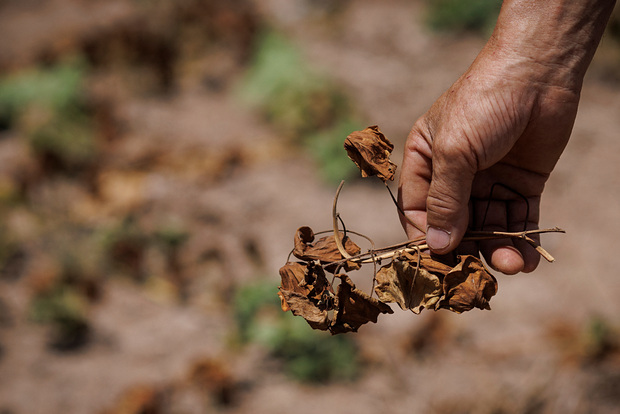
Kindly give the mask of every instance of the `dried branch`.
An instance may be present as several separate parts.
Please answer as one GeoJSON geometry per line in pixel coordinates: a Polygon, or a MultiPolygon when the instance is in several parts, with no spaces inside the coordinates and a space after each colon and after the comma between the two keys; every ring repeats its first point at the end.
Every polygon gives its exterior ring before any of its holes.
{"type": "Polygon", "coordinates": [[[343,186],[345,181],[343,179],[338,187],[335,197],[333,201],[332,215],[333,223],[333,229],[335,242],[338,249],[341,255],[346,259],[350,258],[351,256],[345,249],[343,245],[340,237],[340,233],[338,227],[337,201],[341,190],[343,186]]]}
{"type": "Polygon", "coordinates": [[[401,216],[410,224],[419,231],[424,234],[427,232],[409,218],[402,209],[394,195],[388,185],[387,182],[384,182],[386,188],[393,202],[401,216]]]}
{"type": "MultiPolygon", "coordinates": [[[[547,233],[566,233],[561,229],[556,227],[554,228],[530,230],[519,232],[483,231],[467,232],[462,241],[481,241],[485,240],[509,238],[522,239],[533,245],[540,254],[549,262],[553,262],[554,258],[546,251],[533,239],[528,235],[547,233]]],[[[368,253],[362,253],[359,255],[350,257],[348,260],[362,264],[365,264],[392,258],[397,255],[405,252],[409,253],[421,250],[428,250],[429,246],[424,242],[426,238],[420,238],[381,249],[375,250],[373,257],[369,257],[368,253]],[[376,253],[383,252],[380,254],[376,253]]]]}

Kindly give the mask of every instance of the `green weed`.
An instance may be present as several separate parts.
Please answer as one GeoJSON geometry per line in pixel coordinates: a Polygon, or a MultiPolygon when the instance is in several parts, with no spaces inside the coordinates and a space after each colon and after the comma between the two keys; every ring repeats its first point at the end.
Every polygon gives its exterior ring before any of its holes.
{"type": "Polygon", "coordinates": [[[343,144],[345,137],[353,131],[360,130],[364,128],[357,120],[344,119],[328,129],[317,132],[306,137],[304,141],[305,146],[313,156],[317,163],[323,179],[329,183],[336,184],[345,179],[350,179],[359,176],[359,171],[355,164],[349,160],[346,153],[343,149],[343,144]]]}
{"type": "Polygon", "coordinates": [[[12,124],[20,114],[30,106],[35,105],[52,109],[56,111],[72,110],[80,100],[80,92],[84,67],[78,63],[67,63],[50,68],[30,69],[6,77],[0,81],[0,115],[8,124],[12,124]]]}
{"type": "Polygon", "coordinates": [[[328,127],[341,118],[348,115],[350,111],[348,100],[345,95],[336,84],[305,61],[297,49],[283,36],[275,32],[267,32],[260,38],[252,64],[240,88],[240,94],[245,101],[258,108],[268,121],[286,134],[294,138],[300,137],[307,133],[328,127]]]}
{"type": "Polygon", "coordinates": [[[92,122],[83,88],[86,67],[76,59],[51,67],[32,69],[8,76],[0,80],[0,128],[18,130],[27,140],[34,152],[66,168],[81,167],[91,162],[96,154],[92,122]]]}
{"type": "Polygon", "coordinates": [[[356,346],[348,336],[331,336],[327,333],[312,330],[302,318],[295,317],[289,312],[281,312],[275,284],[264,282],[260,282],[241,287],[236,293],[234,303],[235,316],[237,323],[239,339],[244,343],[257,343],[268,349],[271,355],[281,361],[285,372],[293,378],[301,382],[322,383],[333,381],[349,381],[355,379],[359,371],[356,346]]]}
{"type": "Polygon", "coordinates": [[[585,343],[585,359],[589,361],[599,362],[603,361],[612,355],[617,355],[620,350],[620,336],[616,329],[608,319],[598,316],[593,316],[590,320],[586,328],[585,343]]]}
{"type": "Polygon", "coordinates": [[[274,32],[267,32],[261,37],[251,66],[239,89],[241,97],[248,103],[258,109],[270,124],[297,143],[302,143],[304,147],[316,160],[323,178],[330,183],[338,182],[343,178],[352,177],[356,167],[347,159],[342,147],[345,138],[351,131],[363,128],[362,123],[358,121],[353,106],[343,88],[304,59],[297,48],[281,34],[274,32]]]}
{"type": "Polygon", "coordinates": [[[30,305],[30,315],[32,320],[36,322],[50,325],[52,329],[49,344],[53,349],[64,351],[76,349],[86,344],[89,338],[90,326],[86,315],[87,303],[83,295],[75,289],[66,284],[59,284],[49,291],[39,293],[32,301],[30,305]]]}

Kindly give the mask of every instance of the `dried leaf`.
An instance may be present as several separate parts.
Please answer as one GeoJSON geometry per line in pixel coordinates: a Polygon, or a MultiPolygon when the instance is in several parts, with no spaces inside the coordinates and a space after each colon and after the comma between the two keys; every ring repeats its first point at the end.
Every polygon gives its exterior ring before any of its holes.
{"type": "Polygon", "coordinates": [[[334,296],[334,292],[332,287],[326,276],[322,267],[317,265],[310,265],[306,278],[305,283],[312,286],[308,296],[315,301],[318,305],[322,306],[324,303],[331,302],[334,296]]]}
{"type": "MultiPolygon", "coordinates": [[[[293,255],[301,260],[308,261],[320,260],[323,263],[329,263],[338,261],[344,259],[339,251],[333,235],[323,237],[314,242],[315,237],[314,233],[310,227],[305,226],[299,228],[296,233],[293,255]]],[[[358,255],[362,250],[348,237],[344,236],[341,240],[346,251],[352,256],[358,255]]]]}
{"type": "Polygon", "coordinates": [[[329,329],[332,334],[351,332],[356,332],[360,326],[368,322],[376,322],[379,314],[384,313],[393,313],[392,309],[387,305],[371,297],[362,291],[356,288],[354,284],[347,275],[337,275],[341,280],[337,294],[337,309],[334,316],[334,319],[329,329]]]}
{"type": "Polygon", "coordinates": [[[380,131],[377,125],[365,128],[363,131],[356,131],[350,134],[345,140],[344,147],[350,159],[360,168],[362,176],[365,177],[376,175],[384,181],[393,180],[394,174],[396,170],[396,166],[389,158],[394,146],[380,131]]]}
{"type": "Polygon", "coordinates": [[[334,292],[332,287],[327,279],[321,266],[310,263],[289,263],[280,269],[281,282],[282,282],[281,290],[291,291],[313,299],[319,302],[324,300],[325,295],[329,295],[333,296],[334,292]]]}
{"type": "Polygon", "coordinates": [[[282,310],[286,311],[290,310],[294,315],[303,317],[313,328],[325,330],[329,327],[328,311],[333,309],[335,300],[333,288],[325,276],[323,269],[319,266],[313,264],[299,263],[288,263],[280,269],[281,283],[278,295],[280,297],[282,310]]]}
{"type": "Polygon", "coordinates": [[[319,308],[316,304],[307,297],[294,292],[281,290],[280,293],[287,306],[294,315],[303,317],[313,329],[327,330],[329,328],[330,322],[328,310],[319,308]]]}
{"type": "Polygon", "coordinates": [[[279,271],[281,279],[281,289],[288,291],[293,291],[305,295],[309,293],[311,286],[308,286],[305,282],[305,278],[308,266],[305,264],[294,262],[290,262],[282,266],[279,271]]]}
{"type": "Polygon", "coordinates": [[[380,301],[387,303],[397,303],[403,310],[407,309],[411,309],[414,313],[419,314],[423,308],[432,309],[439,300],[442,293],[442,284],[440,278],[436,275],[430,272],[421,266],[417,269],[417,260],[394,260],[388,265],[383,267],[377,272],[376,277],[377,284],[374,289],[380,301]]]}
{"type": "Polygon", "coordinates": [[[457,313],[468,311],[475,307],[490,310],[489,300],[497,293],[497,281],[488,271],[477,257],[469,255],[460,257],[460,263],[455,266],[452,271],[447,274],[443,281],[443,286],[444,294],[438,304],[437,308],[446,308],[457,313]]]}
{"type": "MultiPolygon", "coordinates": [[[[452,267],[448,265],[434,259],[428,254],[420,254],[420,267],[424,269],[441,277],[445,276],[448,273],[452,270],[452,267]]],[[[398,256],[401,260],[405,260],[409,261],[413,263],[417,263],[418,259],[418,253],[414,252],[414,253],[403,252],[398,256]]]]}

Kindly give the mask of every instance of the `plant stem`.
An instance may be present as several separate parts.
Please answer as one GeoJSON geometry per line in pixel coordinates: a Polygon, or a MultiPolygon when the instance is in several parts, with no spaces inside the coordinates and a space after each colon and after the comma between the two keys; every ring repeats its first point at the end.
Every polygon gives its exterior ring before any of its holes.
{"type": "Polygon", "coordinates": [[[398,202],[388,185],[386,181],[384,181],[385,186],[387,189],[393,202],[401,216],[410,224],[419,231],[424,234],[426,234],[426,231],[422,229],[419,225],[415,223],[407,216],[398,203],[398,202]]]}
{"type": "Polygon", "coordinates": [[[346,259],[351,258],[351,255],[347,253],[341,241],[338,224],[337,201],[341,190],[343,186],[345,181],[343,179],[337,189],[336,194],[334,198],[332,210],[333,228],[335,242],[338,249],[341,255],[346,259]]]}
{"type": "MultiPolygon", "coordinates": [[[[352,256],[348,253],[343,246],[338,225],[337,201],[345,181],[343,180],[338,187],[333,201],[332,214],[334,239],[337,247],[344,259],[328,264],[342,264],[348,260],[359,264],[376,263],[384,259],[391,258],[403,252],[411,252],[415,251],[428,250],[429,248],[425,241],[426,235],[404,242],[383,248],[375,249],[373,244],[371,251],[352,256]]],[[[538,242],[530,237],[530,235],[554,232],[565,233],[565,231],[557,227],[552,228],[531,230],[517,232],[491,231],[468,231],[461,241],[480,241],[507,238],[512,238],[524,240],[537,250],[541,256],[551,263],[555,260],[538,242]]],[[[412,224],[415,228],[424,233],[421,228],[406,217],[386,182],[385,185],[400,214],[412,224]]],[[[354,233],[369,240],[369,238],[358,233],[354,233]]]]}
{"type": "MultiPolygon", "coordinates": [[[[547,233],[566,233],[561,229],[557,227],[553,228],[531,230],[520,232],[482,231],[467,232],[462,241],[478,241],[507,238],[516,238],[525,240],[529,243],[549,262],[553,262],[554,258],[535,241],[528,235],[547,233]]],[[[429,249],[424,237],[421,237],[416,239],[372,251],[372,257],[368,257],[370,253],[363,253],[359,255],[348,258],[349,260],[363,264],[371,263],[375,261],[391,258],[402,252],[411,252],[429,249]],[[381,254],[376,254],[379,252],[384,252],[381,254]]]]}

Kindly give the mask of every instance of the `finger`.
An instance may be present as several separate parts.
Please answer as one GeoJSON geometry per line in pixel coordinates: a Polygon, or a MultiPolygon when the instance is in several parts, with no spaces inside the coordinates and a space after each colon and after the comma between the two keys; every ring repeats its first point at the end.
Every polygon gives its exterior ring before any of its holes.
{"type": "MultiPolygon", "coordinates": [[[[478,242],[474,241],[462,241],[455,250],[456,254],[461,256],[466,255],[470,255],[480,257],[478,242]]],[[[469,223],[468,227],[475,230],[475,219],[474,215],[475,209],[474,201],[470,199],[469,204],[469,223]]]]}
{"type": "Polygon", "coordinates": [[[472,183],[477,167],[472,159],[470,150],[463,147],[468,142],[464,139],[460,140],[438,137],[433,143],[432,174],[426,205],[427,215],[427,243],[435,253],[444,254],[453,250],[458,246],[466,230],[469,220],[468,203],[470,198],[472,183]]]}
{"type": "MultiPolygon", "coordinates": [[[[526,200],[517,200],[513,201],[508,204],[508,230],[515,232],[526,230],[533,230],[538,229],[539,214],[540,196],[526,200]]],[[[524,261],[524,267],[522,271],[528,273],[534,271],[540,262],[540,254],[536,251],[534,247],[524,240],[516,239],[513,242],[515,247],[520,251],[524,261]]],[[[540,244],[540,236],[537,234],[528,236],[540,244]]]]}
{"type": "MultiPolygon", "coordinates": [[[[480,251],[489,265],[496,270],[506,274],[515,274],[523,270],[525,262],[522,253],[510,238],[483,240],[479,244],[480,251]]],[[[499,200],[480,200],[476,202],[476,212],[477,228],[486,231],[508,231],[508,221],[507,202],[499,200]]]]}
{"type": "Polygon", "coordinates": [[[430,183],[432,167],[431,166],[431,149],[418,128],[414,126],[407,140],[400,175],[398,194],[398,203],[406,217],[400,217],[402,226],[405,230],[407,235],[410,240],[425,234],[420,229],[426,229],[426,201],[430,183]]]}

